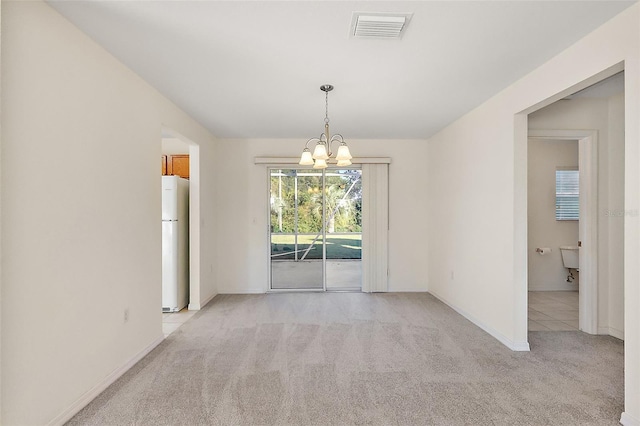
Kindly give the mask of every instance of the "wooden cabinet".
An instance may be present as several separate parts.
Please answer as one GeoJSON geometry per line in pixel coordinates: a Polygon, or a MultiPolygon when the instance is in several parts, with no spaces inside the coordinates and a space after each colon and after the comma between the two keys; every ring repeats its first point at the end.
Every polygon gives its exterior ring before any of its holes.
{"type": "Polygon", "coordinates": [[[173,155],[167,157],[167,173],[170,175],[177,175],[184,178],[189,178],[189,155],[173,155]]]}
{"type": "Polygon", "coordinates": [[[188,179],[189,177],[189,155],[162,155],[162,175],[176,175],[188,179]]]}

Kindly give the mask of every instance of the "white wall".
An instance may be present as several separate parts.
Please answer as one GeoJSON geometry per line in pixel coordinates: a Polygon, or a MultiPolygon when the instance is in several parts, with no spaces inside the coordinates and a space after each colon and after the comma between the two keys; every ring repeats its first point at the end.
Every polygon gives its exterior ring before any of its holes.
{"type": "Polygon", "coordinates": [[[574,270],[575,281],[569,284],[566,279],[569,272],[564,266],[559,246],[576,245],[579,238],[578,221],[557,221],[555,217],[555,188],[556,184],[555,173],[559,167],[578,169],[578,140],[543,140],[531,139],[528,144],[528,291],[578,291],[578,275],[574,270]],[[536,248],[548,247],[553,250],[549,253],[542,255],[536,252],[536,248]]]}
{"type": "Polygon", "coordinates": [[[161,140],[161,151],[163,155],[189,155],[189,144],[176,137],[163,137],[161,140]]]}
{"type": "MultiPolygon", "coordinates": [[[[625,64],[625,209],[632,212],[640,209],[640,161],[639,142],[640,130],[639,5],[634,5],[548,62],[450,125],[428,141],[427,189],[429,194],[428,233],[430,249],[428,261],[429,291],[445,301],[513,349],[527,349],[527,174],[527,114],[545,106],[593,83],[592,77],[603,78],[618,71],[619,64],[625,64]]],[[[638,214],[625,215],[624,279],[625,285],[625,412],[622,419],[629,424],[640,424],[640,287],[640,228],[638,214]]]]}
{"type": "Polygon", "coordinates": [[[608,98],[580,98],[558,102],[529,115],[529,129],[543,130],[586,129],[598,131],[598,278],[598,332],[602,334],[610,334],[619,338],[624,338],[623,273],[624,241],[624,104],[624,93],[608,98]]]}
{"type": "MultiPolygon", "coordinates": [[[[203,146],[205,163],[213,160],[212,136],[43,2],[2,2],[2,157],[1,161],[2,227],[2,257],[2,424],[41,424],[62,422],[125,366],[162,339],[161,320],[161,249],[159,156],[161,128],[167,125],[203,146]],[[124,310],[129,309],[129,321],[124,322],[124,310]]],[[[211,286],[204,291],[214,293],[212,272],[203,267],[204,282],[211,286]]],[[[203,204],[203,221],[212,220],[211,204],[203,204]]],[[[206,246],[203,257],[214,258],[206,246]]]]}
{"type": "MultiPolygon", "coordinates": [[[[220,208],[217,231],[218,239],[217,257],[219,266],[216,280],[219,293],[262,293],[268,289],[268,175],[266,166],[254,164],[254,157],[299,157],[306,140],[219,140],[217,146],[216,179],[219,183],[215,199],[220,208]]],[[[427,254],[426,223],[427,196],[425,190],[425,178],[426,140],[367,141],[348,140],[351,151],[355,157],[393,157],[389,169],[390,203],[389,258],[389,291],[426,291],[426,258],[427,254]]]]}

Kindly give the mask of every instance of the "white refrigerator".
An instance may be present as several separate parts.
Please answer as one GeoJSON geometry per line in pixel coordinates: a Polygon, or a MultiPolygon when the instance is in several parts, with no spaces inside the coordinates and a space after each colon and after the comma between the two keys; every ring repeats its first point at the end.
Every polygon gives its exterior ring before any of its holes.
{"type": "Polygon", "coordinates": [[[162,176],[162,312],[178,312],[187,305],[189,290],[189,180],[176,176],[162,176]]]}

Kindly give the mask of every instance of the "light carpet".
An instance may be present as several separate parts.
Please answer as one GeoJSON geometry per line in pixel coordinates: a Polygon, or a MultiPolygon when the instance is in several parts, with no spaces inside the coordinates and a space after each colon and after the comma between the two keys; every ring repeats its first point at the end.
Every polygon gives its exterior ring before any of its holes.
{"type": "Polygon", "coordinates": [[[617,425],[623,408],[623,343],[615,338],[589,335],[579,332],[532,332],[529,336],[532,352],[513,352],[428,293],[376,294],[350,293],[290,293],[259,295],[220,295],[67,423],[73,425],[492,425],[617,425]]]}

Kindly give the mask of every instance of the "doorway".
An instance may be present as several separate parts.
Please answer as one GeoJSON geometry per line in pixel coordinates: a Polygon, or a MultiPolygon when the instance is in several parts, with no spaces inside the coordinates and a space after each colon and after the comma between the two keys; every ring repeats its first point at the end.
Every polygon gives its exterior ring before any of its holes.
{"type": "MultiPolygon", "coordinates": [[[[555,257],[567,271],[567,279],[573,283],[577,277],[578,283],[575,289],[567,288],[569,291],[581,289],[578,293],[578,329],[591,334],[598,334],[598,266],[599,262],[598,239],[598,132],[594,130],[529,130],[530,140],[546,141],[552,144],[567,144],[577,140],[578,158],[578,167],[554,166],[556,177],[559,172],[566,172],[572,169],[579,169],[579,220],[576,220],[578,227],[578,237],[575,243],[560,243],[550,247],[551,251],[556,251],[555,257]],[[569,248],[578,250],[578,267],[568,269],[564,267],[563,251],[569,248]],[[568,277],[573,276],[573,281],[568,277]]],[[[576,234],[570,232],[555,232],[554,237],[561,235],[569,236],[576,234]]],[[[536,250],[543,246],[534,248],[536,255],[544,255],[536,250]]],[[[528,224],[532,224],[532,219],[529,215],[528,224]]],[[[558,208],[557,201],[553,201],[556,205],[554,210],[558,208]]],[[[558,300],[551,300],[552,305],[558,300]]],[[[532,238],[530,230],[528,238],[532,238]]],[[[563,328],[561,324],[555,325],[563,328]]]]}
{"type": "MultiPolygon", "coordinates": [[[[578,140],[579,196],[579,235],[577,243],[557,243],[550,254],[556,257],[559,265],[563,262],[562,253],[567,253],[566,246],[577,246],[579,276],[577,285],[579,306],[579,329],[590,334],[608,334],[620,339],[624,338],[623,290],[624,284],[623,270],[624,244],[624,128],[624,73],[619,73],[612,76],[529,115],[529,149],[534,143],[565,144],[572,140],[578,140]]],[[[538,260],[544,258],[532,253],[532,242],[541,235],[529,229],[529,279],[532,275],[532,255],[538,260]]],[[[529,193],[529,225],[532,219],[531,215],[532,201],[529,193]]],[[[529,158],[529,179],[534,168],[529,158]]],[[[577,274],[564,266],[567,273],[577,274]]],[[[548,244],[537,241],[542,248],[548,244]]]]}
{"type": "MultiPolygon", "coordinates": [[[[200,146],[174,130],[163,127],[161,135],[161,145],[162,175],[171,175],[180,177],[188,180],[188,198],[187,203],[188,215],[187,262],[188,287],[187,292],[187,305],[178,312],[162,313],[162,326],[165,337],[173,332],[196,313],[202,306],[200,291],[200,197],[200,175],[199,171],[200,157],[200,146]]],[[[163,268],[166,266],[163,257],[163,268]]]]}
{"type": "Polygon", "coordinates": [[[528,143],[528,324],[529,331],[577,331],[579,327],[579,300],[580,278],[578,261],[579,221],[584,219],[584,212],[580,212],[580,194],[579,141],[574,139],[553,139],[530,137],[528,143]],[[575,259],[575,264],[568,261],[575,259]]]}
{"type": "Polygon", "coordinates": [[[270,199],[269,228],[270,290],[329,291],[362,291],[362,170],[357,168],[320,170],[297,168],[269,168],[270,199]]]}

